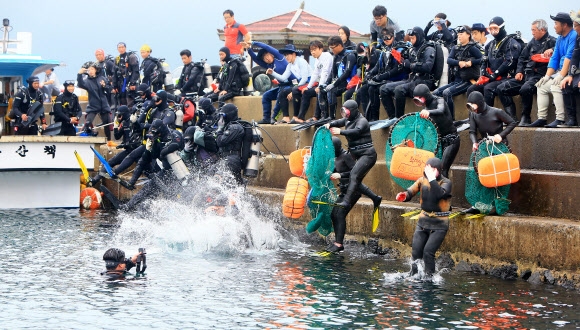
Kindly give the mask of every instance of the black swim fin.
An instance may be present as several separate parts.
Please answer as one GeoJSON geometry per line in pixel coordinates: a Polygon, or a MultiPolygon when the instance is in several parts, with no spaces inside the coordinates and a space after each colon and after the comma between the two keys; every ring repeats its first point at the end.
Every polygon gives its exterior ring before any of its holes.
{"type": "Polygon", "coordinates": [[[121,204],[120,200],[115,197],[104,185],[100,185],[99,189],[103,194],[103,196],[107,198],[110,202],[114,210],[115,209],[116,210],[120,208],[121,204]]]}

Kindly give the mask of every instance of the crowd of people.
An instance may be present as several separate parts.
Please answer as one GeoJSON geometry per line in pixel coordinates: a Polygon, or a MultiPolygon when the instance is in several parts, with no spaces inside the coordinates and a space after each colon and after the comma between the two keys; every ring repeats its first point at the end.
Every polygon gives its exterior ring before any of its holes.
{"type": "MultiPolygon", "coordinates": [[[[142,61],[121,42],[117,45],[118,57],[107,57],[101,48],[95,52],[96,61],[86,64],[78,73],[76,86],[86,90],[90,97],[83,131],[93,135],[93,121],[97,113],[105,125],[111,123],[111,112],[115,112],[113,133],[123,151],[110,160],[115,178],[128,189],[134,189],[140,174],[172,170],[167,156],[178,150],[187,164],[212,176],[212,164],[222,158],[239,186],[244,183],[241,173],[245,162],[242,150],[247,131],[239,122],[237,106],[225,101],[240,95],[248,83],[249,73],[243,58],[245,51],[277,84],[262,95],[263,116],[259,125],[309,122],[324,125],[335,135],[342,135],[348,140],[348,152],[336,145],[337,167],[331,178],[339,181],[341,193],[332,215],[337,241],[328,248],[332,252],[342,251],[346,216],[363,193],[378,204],[382,199],[361,183],[377,159],[370,132],[370,123],[378,120],[381,102],[389,119],[401,118],[406,112],[405,105],[408,97],[420,108],[420,118],[430,118],[436,123],[443,150],[442,159],[429,159],[422,178],[395,198],[399,201],[408,201],[420,191],[422,209],[413,240],[413,260],[424,259],[427,275],[435,272],[434,256],[448,231],[452,182],[446,177],[459,149],[458,123],[468,123],[474,151],[482,137],[507,144],[508,134],[516,127],[578,127],[576,99],[580,86],[580,11],[552,15],[554,37],[546,20],[538,19],[529,22],[533,38],[526,43],[500,16],[491,18],[488,24],[474,23],[452,27],[445,13],[437,13],[424,29],[420,25],[404,31],[387,14],[387,8],[379,5],[372,10],[373,19],[370,24],[371,42],[356,44],[350,40],[350,28],[342,26],[325,42],[316,39],[308,45],[314,61],[310,66],[293,44],[280,49],[256,41],[242,24],[237,23],[231,10],[223,11],[225,44],[219,51],[221,68],[211,87],[205,82],[207,71],[202,63],[193,62],[191,51],[185,49],[180,54],[184,66],[176,86],[164,81],[160,60],[151,57],[151,48],[145,44],[140,50],[142,61]],[[466,93],[469,118],[456,118],[454,96],[466,93]],[[129,182],[116,178],[133,164],[137,164],[129,182]],[[549,124],[547,120],[551,98],[556,107],[556,119],[549,124]],[[313,118],[305,118],[313,97],[317,100],[313,118]],[[521,118],[517,116],[514,98],[518,94],[521,100],[521,118]],[[534,95],[537,99],[537,120],[531,121],[534,95]],[[187,99],[196,112],[188,117],[187,99]],[[494,107],[496,95],[504,109],[494,107]],[[339,103],[342,119],[335,119],[339,103]],[[291,102],[294,110],[292,118],[288,110],[291,102]],[[443,69],[445,62],[449,67],[445,77],[443,69]],[[158,158],[163,165],[162,169],[155,163],[158,158]]],[[[42,103],[53,91],[48,88],[41,92],[38,77],[30,77],[28,87],[15,96],[14,111],[18,126],[17,135],[36,131],[30,124],[29,109],[34,102],[42,103]]],[[[73,93],[75,82],[67,80],[54,105],[55,120],[63,123],[62,135],[74,135],[82,112],[73,93]]],[[[94,185],[107,175],[102,172],[90,180],[94,185]]],[[[44,86],[56,83],[49,72],[44,86]]],[[[35,119],[45,128],[44,113],[35,119]]],[[[106,139],[112,141],[111,131],[105,128],[106,139]]]]}

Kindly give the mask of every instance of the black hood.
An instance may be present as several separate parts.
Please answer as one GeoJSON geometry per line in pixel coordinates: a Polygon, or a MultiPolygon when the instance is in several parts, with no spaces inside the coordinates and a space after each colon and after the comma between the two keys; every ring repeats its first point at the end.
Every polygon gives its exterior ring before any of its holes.
{"type": "Polygon", "coordinates": [[[234,104],[228,103],[221,108],[221,112],[224,113],[224,120],[226,123],[237,120],[238,118],[238,109],[234,104]]]}
{"type": "Polygon", "coordinates": [[[476,104],[478,106],[477,113],[483,113],[487,111],[487,105],[485,102],[484,95],[477,91],[473,91],[468,97],[467,102],[470,103],[476,104]]]}
{"type": "Polygon", "coordinates": [[[219,52],[224,52],[226,54],[226,58],[225,56],[224,60],[226,63],[230,61],[231,57],[230,54],[230,52],[229,48],[225,47],[221,47],[223,48],[220,48],[219,52]]]}
{"type": "Polygon", "coordinates": [[[117,117],[122,116],[122,121],[127,120],[129,119],[131,114],[129,108],[125,105],[121,105],[123,106],[118,107],[116,111],[116,115],[117,117]]]}
{"type": "Polygon", "coordinates": [[[341,155],[343,151],[342,146],[341,140],[337,137],[333,136],[332,138],[332,142],[334,147],[335,155],[335,157],[337,157],[341,155]]]}
{"type": "Polygon", "coordinates": [[[209,98],[204,98],[206,97],[199,99],[199,108],[210,114],[215,112],[216,111],[211,99],[209,98]]]}
{"type": "Polygon", "coordinates": [[[184,133],[184,139],[186,142],[189,141],[193,141],[194,139],[194,135],[196,130],[196,126],[191,126],[187,128],[184,133]]]}
{"type": "Polygon", "coordinates": [[[155,119],[151,125],[150,130],[149,128],[149,133],[154,135],[156,137],[154,138],[159,138],[164,139],[169,133],[169,128],[165,125],[161,119],[155,119]]]}
{"type": "Polygon", "coordinates": [[[498,17],[500,16],[496,17],[495,17],[490,20],[489,25],[493,24],[492,23],[497,25],[501,27],[500,28],[499,33],[495,36],[492,35],[497,42],[498,42],[502,40],[506,37],[507,33],[504,26],[505,22],[502,17],[498,17]]]}
{"type": "Polygon", "coordinates": [[[425,41],[425,36],[424,32],[422,28],[416,26],[416,27],[413,28],[413,35],[416,36],[416,41],[413,47],[417,49],[422,46],[425,41]]]}
{"type": "Polygon", "coordinates": [[[428,86],[424,84],[420,84],[415,87],[413,96],[417,97],[421,97],[425,98],[426,102],[426,104],[429,104],[433,99],[433,95],[432,95],[428,86]]]}
{"type": "Polygon", "coordinates": [[[157,106],[161,108],[162,109],[164,109],[168,107],[167,96],[167,92],[163,90],[160,90],[157,94],[156,92],[156,96],[162,101],[160,105],[157,106]]]}
{"type": "Polygon", "coordinates": [[[346,100],[348,101],[344,102],[343,107],[349,110],[351,112],[350,113],[347,119],[350,121],[354,120],[360,113],[358,110],[358,105],[356,101],[352,100],[346,100]]]}
{"type": "Polygon", "coordinates": [[[437,179],[438,181],[441,177],[442,169],[442,162],[439,158],[433,157],[434,158],[430,158],[426,161],[426,165],[430,165],[432,168],[436,168],[438,171],[437,179]]]}

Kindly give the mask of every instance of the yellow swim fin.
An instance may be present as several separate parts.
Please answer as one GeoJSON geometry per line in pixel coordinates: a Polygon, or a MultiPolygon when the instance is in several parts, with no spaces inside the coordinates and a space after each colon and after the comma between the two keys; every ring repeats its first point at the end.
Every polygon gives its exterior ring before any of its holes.
{"type": "Polygon", "coordinates": [[[89,181],[89,174],[87,169],[82,159],[76,150],[74,152],[76,158],[78,162],[84,177],[86,183],[90,182],[89,181]]]}
{"type": "Polygon", "coordinates": [[[373,214],[372,232],[374,232],[376,231],[378,227],[380,222],[379,213],[379,207],[378,207],[374,209],[373,214]]]}
{"type": "Polygon", "coordinates": [[[462,214],[460,211],[459,212],[455,212],[450,214],[449,217],[449,219],[451,219],[458,216],[458,215],[462,214]]]}
{"type": "Polygon", "coordinates": [[[485,217],[485,214],[481,213],[480,214],[476,214],[466,217],[466,219],[477,219],[485,217]]]}

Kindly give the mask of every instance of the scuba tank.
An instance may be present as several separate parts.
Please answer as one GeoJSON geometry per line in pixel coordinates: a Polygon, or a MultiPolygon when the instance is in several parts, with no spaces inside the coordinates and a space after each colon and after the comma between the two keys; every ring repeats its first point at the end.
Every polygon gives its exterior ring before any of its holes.
{"type": "Polygon", "coordinates": [[[184,115],[184,114],[180,106],[176,106],[175,113],[175,125],[177,130],[181,131],[183,130],[183,126],[184,120],[183,121],[184,115]]]}
{"type": "Polygon", "coordinates": [[[244,170],[244,176],[251,177],[257,177],[259,170],[259,162],[261,145],[263,140],[261,132],[258,129],[255,123],[252,123],[250,129],[245,129],[246,134],[251,133],[251,139],[245,139],[244,144],[246,144],[246,140],[250,140],[251,145],[250,143],[249,147],[250,151],[250,156],[248,161],[244,170]]]}
{"type": "Polygon", "coordinates": [[[202,59],[201,62],[203,66],[205,79],[205,88],[208,88],[213,91],[212,87],[211,86],[213,83],[213,79],[211,67],[207,62],[207,59],[202,59]]]}
{"type": "Polygon", "coordinates": [[[243,95],[252,95],[252,94],[255,90],[253,86],[252,65],[251,59],[248,57],[242,57],[241,59],[243,63],[246,67],[250,75],[249,76],[249,82],[247,86],[243,88],[244,92],[243,95]]]}
{"type": "Polygon", "coordinates": [[[171,71],[170,66],[167,62],[163,61],[162,64],[162,68],[165,74],[165,77],[163,83],[165,88],[164,88],[168,93],[172,93],[174,89],[174,84],[173,77],[171,71]]]}
{"type": "Polygon", "coordinates": [[[166,156],[166,159],[169,163],[170,164],[175,176],[176,176],[178,180],[185,180],[191,175],[189,171],[184,163],[182,159],[179,155],[178,151],[174,151],[176,152],[170,153],[166,156]]]}

